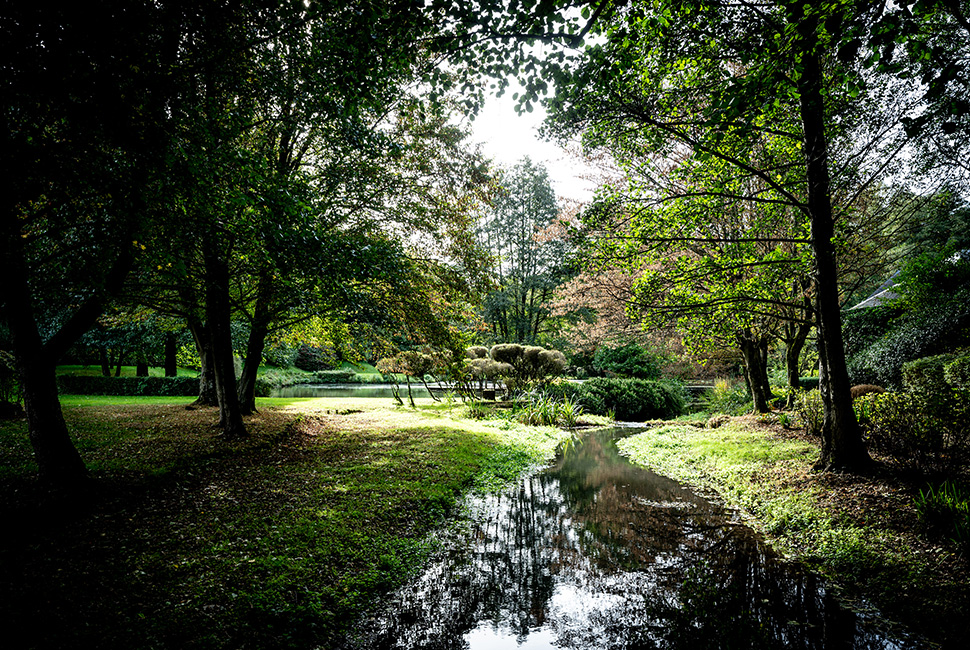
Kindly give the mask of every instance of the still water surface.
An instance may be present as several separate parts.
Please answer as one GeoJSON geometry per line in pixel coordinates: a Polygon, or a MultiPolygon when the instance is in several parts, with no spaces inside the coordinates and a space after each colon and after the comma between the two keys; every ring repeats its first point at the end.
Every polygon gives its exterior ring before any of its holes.
{"type": "MultiPolygon", "coordinates": [[[[373,385],[363,384],[302,384],[275,389],[271,393],[271,397],[292,397],[383,398],[393,399],[393,387],[388,384],[377,384],[373,385]]],[[[412,385],[411,390],[414,398],[430,397],[428,391],[420,384],[412,385]]],[[[407,385],[401,385],[400,392],[402,399],[407,400],[407,385]]]]}
{"type": "Polygon", "coordinates": [[[890,638],[839,605],[819,579],[775,558],[751,530],[738,523],[726,510],[701,498],[668,479],[630,464],[617,451],[613,439],[632,430],[618,428],[589,433],[568,443],[554,465],[531,476],[503,494],[470,499],[470,534],[458,535],[423,574],[393,596],[345,642],[348,649],[416,648],[449,650],[548,649],[748,648],[863,649],[918,648],[913,644],[890,638]]]}

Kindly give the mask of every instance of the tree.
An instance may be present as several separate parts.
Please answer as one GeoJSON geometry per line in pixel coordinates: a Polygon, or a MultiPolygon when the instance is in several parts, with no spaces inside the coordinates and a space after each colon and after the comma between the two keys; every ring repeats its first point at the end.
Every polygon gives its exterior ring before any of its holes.
{"type": "Polygon", "coordinates": [[[6,7],[0,30],[0,103],[3,119],[0,153],[6,186],[2,219],[0,267],[5,277],[2,293],[2,315],[9,329],[26,405],[29,434],[43,481],[60,486],[73,486],[87,477],[86,469],[72,442],[60,409],[54,374],[58,358],[94,323],[112,295],[118,291],[141,248],[138,242],[152,217],[151,205],[162,201],[156,193],[164,162],[166,73],[161,56],[171,36],[168,23],[159,19],[152,3],[106,2],[94,7],[41,7],[20,3],[6,7]]]}
{"type": "Polygon", "coordinates": [[[559,214],[559,209],[545,168],[526,158],[505,173],[491,209],[478,226],[478,237],[483,247],[491,253],[493,261],[492,267],[497,288],[486,297],[484,308],[484,320],[491,325],[495,339],[510,342],[531,343],[537,340],[550,313],[546,303],[565,275],[566,244],[562,239],[543,240],[543,232],[550,227],[559,214]]]}
{"type": "MultiPolygon", "coordinates": [[[[613,116],[614,133],[632,127],[637,136],[620,140],[626,160],[636,160],[639,152],[653,151],[673,141],[696,160],[716,159],[740,176],[759,180],[768,203],[780,197],[804,216],[809,226],[813,259],[814,309],[817,320],[826,417],[823,429],[823,451],[819,466],[831,469],[860,469],[869,463],[850,404],[848,379],[841,342],[834,202],[843,187],[832,184],[830,142],[833,136],[832,108],[850,94],[859,94],[860,78],[851,68],[838,64],[831,29],[864,24],[868,16],[855,14],[855,8],[833,2],[817,8],[803,3],[780,2],[758,7],[720,3],[659,3],[631,8],[600,29],[605,42],[587,48],[585,65],[559,79],[560,87],[568,90],[552,103],[561,118],[581,125],[585,116],[597,120],[592,101],[609,99],[611,91],[619,91],[611,105],[624,111],[613,116]],[[779,176],[737,155],[738,147],[724,145],[753,138],[760,133],[772,133],[798,145],[802,159],[779,176]],[[771,117],[780,113],[786,118],[778,127],[771,117]]],[[[610,123],[604,119],[599,123],[606,132],[610,123]]]]}

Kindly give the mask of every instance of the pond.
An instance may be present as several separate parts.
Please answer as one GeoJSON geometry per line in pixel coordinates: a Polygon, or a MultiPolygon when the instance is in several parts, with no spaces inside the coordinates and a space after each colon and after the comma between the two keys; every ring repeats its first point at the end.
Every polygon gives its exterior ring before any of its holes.
{"type": "MultiPolygon", "coordinates": [[[[393,386],[389,384],[301,384],[273,390],[269,396],[274,397],[299,397],[382,398],[393,399],[393,386]]],[[[420,384],[416,385],[412,384],[411,390],[414,398],[430,397],[428,391],[420,384]]],[[[407,385],[401,385],[400,390],[402,399],[407,400],[407,385]]]]}
{"type": "Polygon", "coordinates": [[[464,531],[451,536],[429,568],[393,596],[345,641],[346,650],[408,648],[463,650],[521,649],[774,648],[918,648],[915,644],[886,636],[869,622],[841,606],[819,578],[777,558],[754,533],[723,508],[700,497],[671,480],[630,464],[618,452],[613,440],[632,431],[618,427],[586,434],[567,444],[555,463],[499,495],[469,498],[464,531]]]}

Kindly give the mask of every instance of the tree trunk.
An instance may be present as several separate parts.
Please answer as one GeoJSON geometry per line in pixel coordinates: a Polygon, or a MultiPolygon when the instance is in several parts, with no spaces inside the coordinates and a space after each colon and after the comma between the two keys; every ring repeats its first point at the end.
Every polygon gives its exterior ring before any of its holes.
{"type": "Polygon", "coordinates": [[[29,437],[42,481],[57,488],[69,490],[84,483],[88,476],[88,471],[72,441],[63,416],[57,390],[55,370],[55,359],[45,348],[36,323],[31,297],[27,266],[18,227],[12,232],[5,232],[2,266],[4,279],[0,296],[4,316],[10,335],[26,411],[29,437]]]}
{"type": "Polygon", "coordinates": [[[752,397],[754,412],[765,413],[769,411],[769,402],[771,395],[767,374],[767,370],[762,349],[763,337],[757,336],[749,330],[744,330],[738,334],[738,341],[745,367],[746,377],[752,397]]]}
{"type": "Polygon", "coordinates": [[[812,326],[810,322],[790,323],[791,329],[786,341],[786,371],[789,390],[785,408],[790,408],[794,406],[795,392],[800,389],[800,380],[799,359],[812,326]]]}
{"type": "Polygon", "coordinates": [[[220,424],[224,438],[232,440],[244,438],[248,436],[243,420],[238,397],[234,357],[231,335],[231,315],[229,295],[229,273],[227,264],[214,250],[208,250],[205,258],[206,296],[205,305],[207,325],[211,346],[217,398],[220,410],[220,424]]]}
{"type": "Polygon", "coordinates": [[[136,377],[149,377],[149,367],[148,363],[140,360],[136,361],[136,377]]]}
{"type": "Polygon", "coordinates": [[[836,257],[833,241],[834,223],[830,200],[829,175],[827,164],[827,145],[824,127],[824,105],[821,92],[822,74],[820,59],[816,52],[818,23],[811,19],[804,19],[797,24],[802,40],[803,68],[797,82],[800,95],[800,110],[804,131],[811,238],[815,255],[816,309],[820,357],[825,365],[820,384],[824,408],[821,455],[816,469],[838,471],[860,471],[871,464],[852,407],[849,382],[842,339],[836,257]]]}
{"type": "Polygon", "coordinates": [[[199,395],[192,405],[199,406],[218,406],[218,401],[215,382],[214,363],[209,335],[205,326],[202,322],[194,318],[190,318],[188,322],[189,329],[193,337],[200,360],[199,385],[199,395]]]}
{"type": "Polygon", "coordinates": [[[98,347],[99,356],[99,360],[102,376],[110,377],[111,373],[111,369],[110,362],[106,348],[103,346],[98,347]]]}
{"type": "Polygon", "coordinates": [[[272,279],[267,272],[260,276],[256,301],[242,371],[238,385],[238,396],[242,413],[246,415],[256,413],[256,383],[259,366],[262,360],[266,337],[269,329],[269,309],[272,299],[272,279]]]}
{"type": "Polygon", "coordinates": [[[265,325],[259,326],[254,325],[251,329],[242,371],[238,384],[238,397],[242,414],[248,415],[256,412],[256,384],[258,369],[265,346],[265,338],[268,330],[265,325]]]}
{"type": "Polygon", "coordinates": [[[177,341],[174,333],[168,332],[165,337],[164,366],[165,377],[177,377],[177,341]]]}
{"type": "Polygon", "coordinates": [[[23,364],[17,361],[27,416],[29,437],[38,466],[41,480],[56,487],[69,489],[84,483],[88,476],[88,471],[72,441],[63,417],[57,390],[54,364],[32,359],[23,364]]]}

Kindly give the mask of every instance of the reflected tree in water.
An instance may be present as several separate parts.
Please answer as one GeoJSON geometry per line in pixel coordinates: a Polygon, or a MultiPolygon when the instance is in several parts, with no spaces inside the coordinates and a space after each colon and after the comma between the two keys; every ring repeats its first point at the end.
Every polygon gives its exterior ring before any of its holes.
{"type": "Polygon", "coordinates": [[[697,497],[674,482],[632,465],[619,455],[608,431],[569,444],[554,466],[522,481],[516,489],[471,501],[470,538],[454,544],[418,578],[398,593],[346,643],[346,648],[476,649],[481,638],[508,648],[528,640],[531,647],[636,649],[859,648],[903,647],[861,627],[855,615],[841,608],[816,577],[775,559],[751,530],[739,525],[722,509],[697,497]]]}

